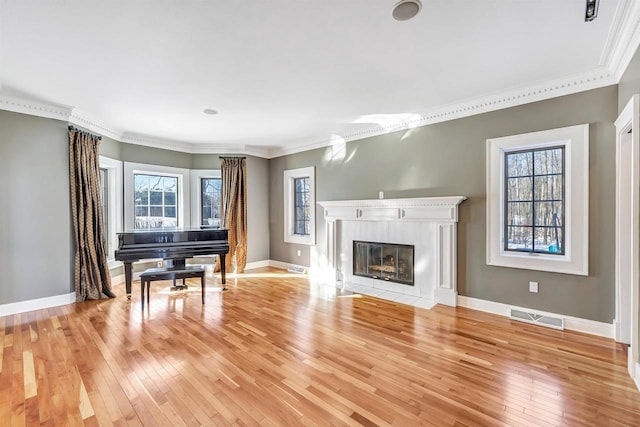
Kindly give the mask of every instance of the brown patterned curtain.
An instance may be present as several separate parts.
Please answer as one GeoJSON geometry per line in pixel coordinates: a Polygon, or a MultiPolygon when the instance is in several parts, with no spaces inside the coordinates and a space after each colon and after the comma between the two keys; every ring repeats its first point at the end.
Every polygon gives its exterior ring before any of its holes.
{"type": "Polygon", "coordinates": [[[108,268],[103,226],[103,217],[101,203],[101,187],[99,171],[99,151],[100,137],[69,127],[70,184],[75,250],[75,263],[74,274],[76,297],[76,301],[93,300],[115,296],[112,292],[108,268]]]}
{"type": "MultiPolygon", "coordinates": [[[[222,184],[222,227],[228,229],[229,245],[230,248],[229,253],[226,257],[225,267],[227,272],[233,272],[231,268],[233,261],[235,261],[236,273],[243,273],[246,265],[247,239],[247,207],[246,184],[246,162],[244,157],[239,158],[233,157],[231,158],[222,158],[221,168],[222,184]]],[[[219,272],[220,264],[220,258],[218,258],[214,270],[219,272]]]]}

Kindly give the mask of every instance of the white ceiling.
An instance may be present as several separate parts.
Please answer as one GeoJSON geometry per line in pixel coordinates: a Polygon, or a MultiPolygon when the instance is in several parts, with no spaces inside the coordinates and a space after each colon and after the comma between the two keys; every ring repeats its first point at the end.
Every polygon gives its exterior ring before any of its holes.
{"type": "Polygon", "coordinates": [[[598,17],[592,22],[584,22],[585,0],[424,0],[421,12],[412,20],[398,23],[390,15],[396,0],[210,0],[66,1],[0,0],[0,108],[50,117],[65,117],[71,122],[122,141],[192,152],[238,152],[270,157],[516,105],[617,83],[638,43],[639,2],[631,0],[600,0],[598,17]],[[204,115],[205,108],[217,109],[218,115],[204,115]]]}

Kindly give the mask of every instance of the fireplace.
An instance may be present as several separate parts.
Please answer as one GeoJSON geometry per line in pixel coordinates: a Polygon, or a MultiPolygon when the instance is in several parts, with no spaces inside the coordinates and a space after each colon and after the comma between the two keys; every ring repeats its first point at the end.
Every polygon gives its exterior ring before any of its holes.
{"type": "Polygon", "coordinates": [[[398,283],[413,286],[414,245],[410,245],[383,243],[357,241],[353,240],[353,274],[359,276],[398,283]]]}
{"type": "Polygon", "coordinates": [[[312,258],[311,273],[314,283],[325,284],[360,293],[429,309],[436,303],[457,306],[456,263],[456,229],[458,218],[458,206],[466,197],[460,196],[419,198],[324,201],[318,203],[324,208],[326,253],[316,253],[312,258]],[[361,256],[356,254],[359,244],[374,245],[362,250],[361,256]],[[387,247],[388,243],[398,244],[398,252],[387,247]],[[404,253],[411,248],[411,256],[404,253]]]}

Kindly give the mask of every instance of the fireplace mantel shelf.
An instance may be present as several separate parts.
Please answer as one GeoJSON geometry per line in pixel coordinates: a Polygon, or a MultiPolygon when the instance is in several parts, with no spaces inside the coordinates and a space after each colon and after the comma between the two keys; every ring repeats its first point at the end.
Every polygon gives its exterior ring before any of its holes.
{"type": "Polygon", "coordinates": [[[317,203],[324,208],[326,220],[376,220],[445,221],[458,222],[458,211],[457,206],[467,198],[463,196],[450,196],[446,197],[433,197],[386,199],[322,201],[317,203]]]}

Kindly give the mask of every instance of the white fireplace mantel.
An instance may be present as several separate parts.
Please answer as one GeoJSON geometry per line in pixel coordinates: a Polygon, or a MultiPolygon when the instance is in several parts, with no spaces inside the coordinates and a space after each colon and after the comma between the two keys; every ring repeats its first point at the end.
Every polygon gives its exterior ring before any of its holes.
{"type": "Polygon", "coordinates": [[[452,306],[457,306],[457,237],[458,205],[467,198],[463,196],[327,201],[318,202],[324,209],[324,214],[327,245],[327,264],[324,269],[325,276],[339,282],[356,282],[359,287],[366,287],[389,294],[400,294],[406,300],[414,298],[452,306]],[[416,244],[416,287],[405,287],[375,280],[358,278],[352,275],[350,259],[352,255],[349,239],[355,235],[365,240],[370,236],[380,236],[381,232],[396,243],[416,244]]]}
{"type": "Polygon", "coordinates": [[[458,222],[458,205],[467,198],[463,196],[451,196],[449,197],[434,197],[387,199],[356,200],[324,201],[317,202],[325,209],[325,220],[402,220],[458,222]]]}

